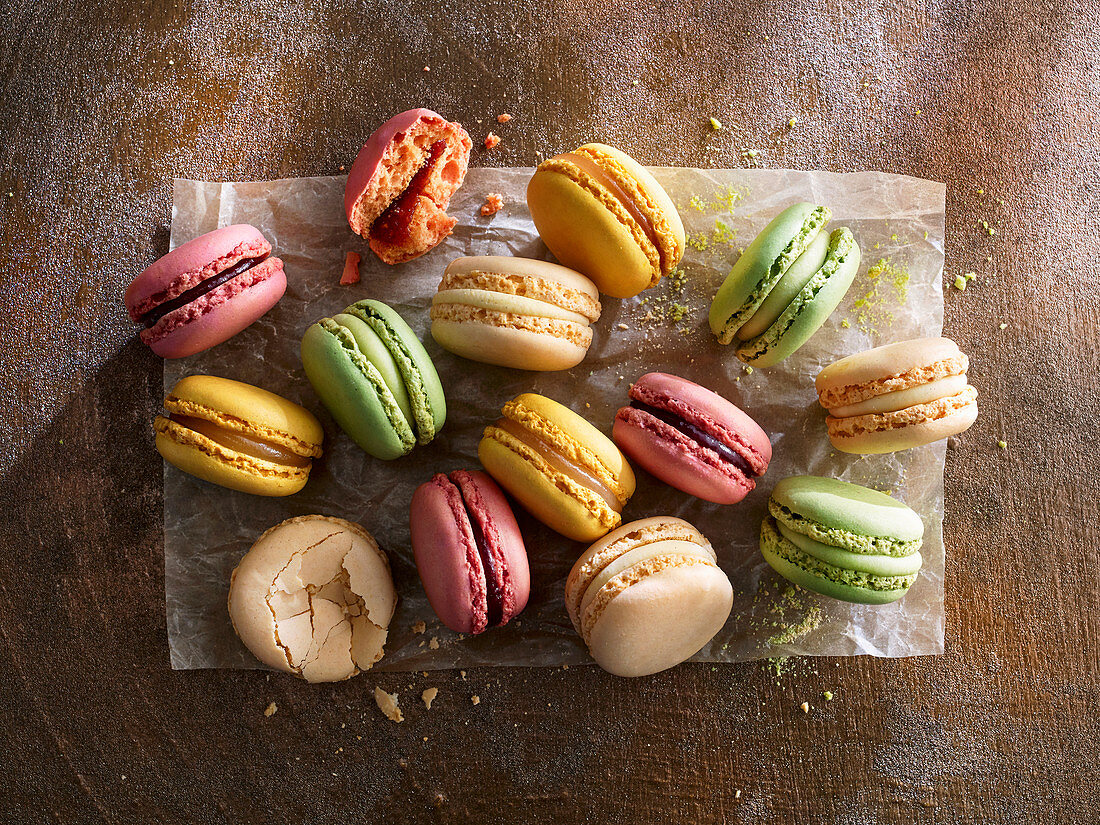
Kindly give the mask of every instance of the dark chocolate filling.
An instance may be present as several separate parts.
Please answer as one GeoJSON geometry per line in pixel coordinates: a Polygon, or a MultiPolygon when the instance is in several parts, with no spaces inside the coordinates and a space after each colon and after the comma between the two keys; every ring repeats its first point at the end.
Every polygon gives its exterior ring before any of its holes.
{"type": "Polygon", "coordinates": [[[726,461],[732,464],[747,477],[756,477],[757,474],[747,460],[734,450],[697,426],[670,412],[632,399],[630,406],[647,413],[678,430],[704,447],[713,451],[726,461]]]}
{"type": "Polygon", "coordinates": [[[502,577],[498,575],[494,559],[489,547],[480,522],[474,515],[461,486],[456,484],[466,509],[468,521],[471,525],[476,545],[481,561],[486,583],[487,609],[487,628],[495,627],[501,624],[503,619],[503,611],[504,595],[501,584],[502,577]]]}
{"type": "Polygon", "coordinates": [[[415,209],[417,199],[427,186],[429,176],[439,161],[447,146],[446,140],[438,140],[432,144],[422,166],[413,177],[404,191],[379,215],[370,228],[368,237],[393,246],[400,246],[408,242],[411,234],[410,220],[415,209]]]}
{"type": "Polygon", "coordinates": [[[242,259],[232,267],[202,281],[173,299],[165,302],[153,308],[142,317],[142,322],[146,328],[152,327],[162,318],[171,312],[184,306],[214,290],[258,264],[267,258],[267,254],[256,257],[242,259]]]}

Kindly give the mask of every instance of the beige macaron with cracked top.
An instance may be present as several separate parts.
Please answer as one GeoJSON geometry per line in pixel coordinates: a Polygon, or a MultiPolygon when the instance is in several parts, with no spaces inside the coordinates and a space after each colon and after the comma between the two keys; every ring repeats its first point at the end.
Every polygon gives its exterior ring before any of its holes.
{"type": "Polygon", "coordinates": [[[591,280],[572,269],[545,261],[509,256],[477,256],[457,258],[448,265],[430,309],[432,337],[444,348],[460,356],[485,363],[525,370],[549,371],[573,368],[585,357],[593,337],[591,325],[599,319],[601,311],[598,290],[591,280]]]}
{"type": "Polygon", "coordinates": [[[574,563],[565,587],[566,606],[572,622],[598,664],[613,675],[640,676],[659,672],[692,657],[716,635],[731,614],[733,592],[728,578],[716,563],[716,556],[708,540],[693,525],[676,517],[652,517],[625,524],[596,542],[574,563]]]}
{"type": "Polygon", "coordinates": [[[968,358],[952,340],[940,337],[916,339],[890,344],[846,357],[824,368],[815,380],[820,403],[829,413],[826,420],[830,441],[840,451],[857,454],[881,454],[928,444],[964,431],[974,423],[978,412],[977,391],[967,380],[968,358]]]}
{"type": "Polygon", "coordinates": [[[311,515],[288,519],[264,532],[231,574],[228,607],[233,627],[247,648],[263,663],[311,682],[342,681],[370,668],[381,658],[397,599],[387,558],[370,534],[358,524],[330,516],[311,515]]]}

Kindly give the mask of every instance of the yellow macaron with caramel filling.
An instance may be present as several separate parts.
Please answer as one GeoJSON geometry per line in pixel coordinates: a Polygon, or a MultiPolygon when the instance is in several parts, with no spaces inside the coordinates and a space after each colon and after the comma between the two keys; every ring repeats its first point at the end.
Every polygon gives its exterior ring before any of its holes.
{"type": "Polygon", "coordinates": [[[964,431],[974,423],[978,413],[977,390],[967,380],[968,358],[952,340],[940,337],[901,341],[848,356],[824,368],[814,381],[820,402],[828,412],[826,420],[830,441],[839,451],[857,454],[882,454],[928,444],[964,431]]]}
{"type": "Polygon", "coordinates": [[[600,318],[599,292],[590,279],[569,268],[544,261],[511,256],[474,256],[455,259],[447,267],[430,309],[432,337],[444,348],[470,360],[519,369],[546,371],[570,369],[582,361],[593,339],[591,324],[600,318]]]}
{"type": "Polygon", "coordinates": [[[276,394],[242,382],[208,375],[194,375],[180,379],[164,401],[165,414],[157,416],[154,422],[157,449],[165,460],[182,470],[203,480],[235,490],[263,496],[286,496],[300,491],[308,479],[313,459],[322,456],[323,430],[319,421],[306,409],[276,394]]]}
{"type": "Polygon", "coordinates": [[[633,471],[626,459],[611,440],[578,414],[547,397],[525,392],[503,406],[501,419],[486,428],[478,448],[479,459],[490,475],[534,516],[552,529],[574,540],[591,542],[621,524],[621,511],[635,490],[636,482],[633,471]]]}
{"type": "Polygon", "coordinates": [[[658,283],[662,276],[668,275],[683,257],[686,241],[684,225],[667,193],[648,171],[627,154],[605,144],[591,143],[548,159],[538,166],[527,188],[527,204],[539,235],[559,262],[590,277],[602,293],[621,298],[630,297],[658,283]]]}

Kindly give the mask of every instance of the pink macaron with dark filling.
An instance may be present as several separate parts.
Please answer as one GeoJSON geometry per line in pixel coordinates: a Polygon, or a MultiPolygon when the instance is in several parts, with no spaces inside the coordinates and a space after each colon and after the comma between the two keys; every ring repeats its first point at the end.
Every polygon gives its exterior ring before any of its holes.
{"type": "Polygon", "coordinates": [[[411,542],[418,571],[430,604],[443,623],[456,632],[476,634],[506,623],[526,607],[530,591],[530,574],[526,549],[513,513],[503,493],[485,472],[458,470],[448,475],[438,474],[416,489],[410,507],[411,542]]]}
{"type": "Polygon", "coordinates": [[[350,170],[345,191],[345,209],[351,230],[369,240],[371,249],[387,264],[398,264],[424,254],[450,234],[456,222],[446,211],[450,199],[462,184],[467,171],[472,142],[462,125],[448,121],[434,111],[420,107],[394,116],[375,131],[361,149],[350,170]]]}
{"type": "Polygon", "coordinates": [[[249,225],[232,225],[200,236],[178,247],[156,261],[136,277],[125,292],[124,301],[132,320],[145,326],[139,337],[158,355],[164,358],[180,358],[196,354],[229,339],[261,317],[279,301],[287,287],[281,259],[271,256],[272,246],[257,229],[249,225]]]}
{"type": "Polygon", "coordinates": [[[664,373],[648,373],[634,383],[629,392],[632,404],[617,411],[613,427],[613,439],[628,457],[665,483],[704,500],[722,504],[732,504],[740,501],[755,487],[756,479],[766,471],[772,452],[770,440],[762,428],[744,412],[720,395],[688,380],[664,373]]]}

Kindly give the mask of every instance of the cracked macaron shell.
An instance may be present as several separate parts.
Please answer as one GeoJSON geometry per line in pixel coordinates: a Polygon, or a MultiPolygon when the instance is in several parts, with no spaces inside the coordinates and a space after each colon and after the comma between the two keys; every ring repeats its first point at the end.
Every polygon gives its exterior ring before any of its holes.
{"type": "Polygon", "coordinates": [[[576,562],[566,582],[565,599],[570,617],[594,659],[607,671],[620,676],[639,676],[654,673],[684,661],[708,643],[727,621],[732,607],[732,587],[725,573],[717,566],[711,544],[689,523],[674,517],[652,517],[624,525],[591,546],[576,562]]]}
{"type": "Polygon", "coordinates": [[[840,451],[859,454],[887,453],[931,443],[966,430],[977,419],[977,392],[967,381],[968,358],[952,340],[940,337],[897,342],[846,357],[824,368],[815,381],[820,403],[829,411],[826,422],[831,442],[840,451]]]}
{"type": "Polygon", "coordinates": [[[477,634],[491,627],[490,592],[494,590],[499,598],[499,617],[492,626],[502,626],[525,608],[530,592],[530,571],[525,545],[513,513],[503,493],[486,473],[478,471],[454,471],[449,476],[439,473],[416,489],[410,505],[410,537],[417,569],[430,604],[443,623],[456,632],[477,634]],[[489,559],[488,567],[484,564],[475,535],[475,526],[480,530],[489,559]]]}
{"type": "Polygon", "coordinates": [[[682,222],[668,194],[645,168],[621,151],[602,144],[585,144],[573,152],[545,160],[537,169],[527,188],[527,203],[540,236],[559,262],[590,277],[602,293],[622,298],[630,297],[653,285],[670,272],[683,256],[686,238],[682,222]],[[567,156],[576,154],[596,165],[631,202],[652,228],[653,238],[614,192],[567,156]]]}
{"type": "Polygon", "coordinates": [[[761,552],[770,566],[790,581],[806,589],[843,601],[865,604],[887,604],[903,597],[916,578],[922,565],[922,556],[917,550],[905,556],[898,556],[858,553],[822,543],[788,529],[769,514],[763,521],[760,536],[761,552]]]}
{"type": "Polygon", "coordinates": [[[383,656],[388,627],[397,602],[388,560],[370,534],[359,525],[334,517],[312,515],[288,519],[262,534],[231,574],[228,607],[232,625],[245,645],[262,663],[312,682],[340,681],[369,668],[383,656]]]}
{"type": "Polygon", "coordinates": [[[590,542],[621,524],[621,509],[633,494],[636,484],[634,473],[625,457],[609,438],[576,413],[551,399],[532,393],[525,393],[503,405],[503,418],[534,442],[533,446],[497,424],[486,427],[478,449],[479,458],[489,474],[533,515],[552,529],[574,540],[590,542]],[[609,490],[617,509],[594,487],[576,480],[546,459],[547,450],[552,450],[596,479],[609,490]]]}
{"type": "Polygon", "coordinates": [[[233,448],[171,419],[171,414],[208,421],[221,431],[258,440],[304,460],[322,456],[323,430],[318,420],[306,409],[278,395],[245,383],[213,376],[195,375],[179,380],[162,404],[169,415],[158,415],[154,422],[157,449],[167,461],[183,471],[202,479],[228,488],[258,495],[283,496],[298,492],[308,480],[311,465],[308,461],[294,462],[297,466],[255,456],[233,448]]]}
{"type": "Polygon", "coordinates": [[[306,330],[301,347],[301,355],[306,374],[325,406],[348,435],[368,453],[378,458],[389,460],[405,455],[417,445],[429,443],[442,428],[446,415],[446,404],[443,390],[433,363],[414,333],[395,311],[378,301],[364,300],[352,305],[333,318],[323,319],[306,330]]]}
{"type": "Polygon", "coordinates": [[[582,361],[592,340],[592,325],[601,315],[598,291],[590,279],[566,267],[539,260],[504,256],[473,256],[456,259],[447,267],[431,306],[432,335],[443,348],[469,359],[511,368],[544,371],[569,369],[582,361]]]}
{"type": "Polygon", "coordinates": [[[708,447],[646,411],[627,406],[617,412],[613,429],[613,438],[632,460],[667,484],[708,501],[725,504],[739,503],[756,486],[756,478],[765,473],[773,451],[768,436],[753,419],[726,399],[710,390],[680,377],[662,373],[648,373],[632,384],[629,394],[631,399],[670,413],[697,427],[740,456],[750,472],[733,464],[708,447]]]}

